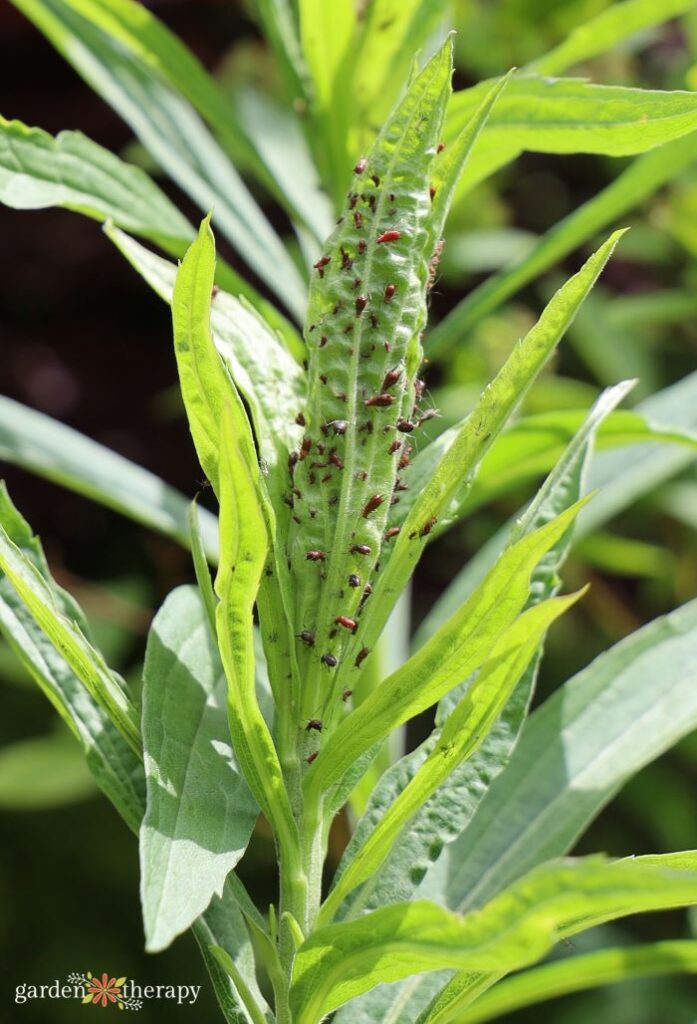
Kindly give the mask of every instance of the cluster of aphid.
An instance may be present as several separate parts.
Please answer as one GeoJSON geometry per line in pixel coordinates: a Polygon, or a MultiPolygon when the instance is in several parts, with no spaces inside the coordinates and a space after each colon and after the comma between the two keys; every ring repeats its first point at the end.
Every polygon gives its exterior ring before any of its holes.
{"type": "MultiPolygon", "coordinates": [[[[409,373],[411,346],[423,325],[425,293],[432,283],[441,246],[429,242],[427,220],[435,190],[415,199],[412,188],[392,184],[393,191],[381,190],[380,174],[367,174],[367,160],[360,160],[354,169],[356,176],[345,210],[328,250],[315,262],[316,278],[310,294],[310,323],[305,333],[312,356],[310,364],[310,400],[295,422],[307,429],[298,450],[289,455],[290,490],[284,499],[291,509],[289,557],[298,590],[296,605],[301,649],[329,670],[337,667],[342,646],[341,635],[357,633],[362,609],[373,590],[367,577],[379,569],[379,547],[400,533],[399,526],[386,527],[389,509],[408,486],[401,474],[408,468],[413,450],[409,435],[438,413],[433,408],[420,409],[425,385],[409,373]],[[335,593],[325,595],[321,590],[333,557],[352,570],[343,577],[335,593]],[[301,565],[309,562],[318,566],[318,577],[310,581],[301,565]],[[331,613],[329,609],[334,602],[342,606],[331,613]]],[[[371,652],[363,646],[352,661],[357,668],[371,652]]],[[[433,520],[418,531],[423,536],[433,528],[433,520]]]]}

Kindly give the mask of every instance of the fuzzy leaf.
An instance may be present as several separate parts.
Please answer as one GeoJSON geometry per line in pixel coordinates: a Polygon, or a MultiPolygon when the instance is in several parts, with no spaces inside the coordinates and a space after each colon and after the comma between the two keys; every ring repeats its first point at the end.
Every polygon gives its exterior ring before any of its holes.
{"type": "Polygon", "coordinates": [[[577,504],[530,536],[524,538],[505,552],[490,574],[461,609],[453,615],[424,647],[380,685],[363,703],[344,719],[323,747],[307,775],[305,785],[308,795],[332,790],[363,753],[370,749],[396,727],[436,702],[459,682],[484,663],[494,642],[509,628],[521,611],[527,599],[532,572],[540,559],[566,532],[580,509],[577,504]]]}
{"type": "Polygon", "coordinates": [[[230,751],[226,709],[226,681],[204,607],[195,589],[183,586],[171,593],[156,616],[149,635],[145,661],[142,726],[147,788],[147,809],[140,833],[141,890],[147,947],[152,952],[163,950],[205,910],[214,894],[221,895],[226,877],[244,853],[259,811],[230,751]]]}
{"type": "Polygon", "coordinates": [[[416,973],[450,968],[507,973],[538,961],[557,942],[570,935],[627,914],[689,905],[697,902],[697,855],[689,854],[678,864],[670,855],[656,863],[643,863],[641,859],[608,863],[599,857],[576,861],[556,862],[537,869],[502,893],[479,913],[462,918],[426,901],[392,906],[376,911],[356,921],[319,928],[302,946],[295,959],[292,1001],[299,1024],[316,1024],[326,1013],[380,982],[392,982],[416,973]]]}

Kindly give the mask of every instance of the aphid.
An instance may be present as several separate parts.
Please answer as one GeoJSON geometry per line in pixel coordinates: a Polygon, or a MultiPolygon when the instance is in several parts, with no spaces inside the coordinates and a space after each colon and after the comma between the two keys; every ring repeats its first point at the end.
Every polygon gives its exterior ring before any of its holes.
{"type": "Polygon", "coordinates": [[[371,325],[374,329],[378,327],[379,323],[379,319],[375,313],[370,313],[369,317],[371,325]]]}
{"type": "Polygon", "coordinates": [[[318,270],[320,277],[324,278],[324,269],[331,261],[331,257],[327,255],[323,255],[313,264],[314,268],[318,270]]]}
{"type": "Polygon", "coordinates": [[[352,690],[348,689],[344,689],[342,693],[342,701],[347,702],[350,698],[352,695],[352,690]]]}
{"type": "Polygon", "coordinates": [[[324,468],[328,467],[326,462],[318,461],[314,461],[310,463],[310,468],[324,468]]]}
{"type": "Polygon", "coordinates": [[[355,478],[360,481],[365,482],[368,477],[368,473],[364,470],[360,470],[355,473],[355,478]]]}
{"type": "Polygon", "coordinates": [[[288,467],[292,475],[294,468],[297,463],[299,459],[299,453],[296,451],[290,451],[288,458],[288,467]]]}
{"type": "Polygon", "coordinates": [[[338,629],[336,628],[332,628],[328,634],[329,638],[329,639],[333,639],[337,634],[338,633],[338,629]]]}
{"type": "Polygon", "coordinates": [[[315,634],[311,631],[306,629],[301,631],[298,635],[298,639],[302,640],[306,645],[311,647],[314,646],[315,640],[315,634]]]}
{"type": "Polygon", "coordinates": [[[326,385],[328,380],[328,379],[327,375],[323,373],[319,375],[319,378],[322,383],[326,385]]]}
{"type": "Polygon", "coordinates": [[[315,562],[324,561],[327,557],[325,552],[318,550],[313,549],[306,552],[306,560],[315,562]]]}
{"type": "Polygon", "coordinates": [[[327,343],[328,342],[328,338],[326,335],[322,335],[320,339],[319,346],[319,348],[323,348],[327,343]]]}
{"type": "Polygon", "coordinates": [[[417,378],[414,383],[414,388],[417,398],[421,398],[426,388],[426,384],[424,380],[417,378]]]}
{"type": "Polygon", "coordinates": [[[293,499],[291,495],[287,494],[288,495],[284,495],[283,500],[286,505],[291,509],[295,506],[294,505],[293,499]]]}
{"type": "Polygon", "coordinates": [[[353,216],[355,226],[358,230],[362,228],[362,215],[359,210],[355,210],[353,216]]]}
{"type": "Polygon", "coordinates": [[[388,454],[393,454],[401,448],[402,442],[398,440],[394,440],[390,445],[388,449],[388,454]]]}
{"type": "Polygon", "coordinates": [[[444,245],[444,240],[440,239],[436,244],[428,264],[428,281],[427,286],[429,290],[433,288],[436,278],[437,271],[444,245]]]}
{"type": "Polygon", "coordinates": [[[358,295],[355,300],[355,305],[357,317],[361,315],[368,303],[368,297],[364,295],[358,295]]]}
{"type": "Polygon", "coordinates": [[[345,628],[353,632],[357,629],[357,622],[353,619],[346,616],[340,615],[335,618],[335,624],[340,625],[345,628]]]}
{"type": "Polygon", "coordinates": [[[296,524],[301,525],[301,520],[299,516],[295,514],[291,517],[296,524]]]}
{"type": "Polygon", "coordinates": [[[306,435],[303,439],[301,447],[299,456],[299,460],[302,461],[306,458],[310,451],[312,447],[312,439],[306,435]]]}
{"type": "Polygon", "coordinates": [[[424,537],[430,534],[433,528],[437,522],[437,517],[432,517],[423,524],[419,531],[419,536],[424,537]]]}
{"type": "Polygon", "coordinates": [[[441,141],[441,142],[438,143],[437,148],[437,153],[441,153],[445,148],[445,143],[441,141]]]}
{"type": "Polygon", "coordinates": [[[396,241],[401,238],[401,232],[396,230],[390,230],[383,232],[378,238],[376,243],[381,244],[390,243],[396,241]]]}
{"type": "Polygon", "coordinates": [[[318,719],[310,719],[306,726],[306,731],[313,731],[321,732],[323,727],[322,722],[318,719]]]}
{"type": "Polygon", "coordinates": [[[384,392],[398,382],[401,376],[402,372],[401,368],[396,367],[387,371],[383,380],[382,387],[382,391],[384,392]]]}
{"type": "Polygon", "coordinates": [[[431,200],[433,201],[436,195],[437,191],[437,190],[435,186],[431,185],[429,188],[429,195],[431,200]]]}
{"type": "Polygon", "coordinates": [[[388,540],[396,536],[400,533],[401,528],[398,526],[388,528],[383,539],[388,540]]]}
{"type": "Polygon", "coordinates": [[[358,243],[358,252],[361,254],[365,253],[367,247],[367,243],[364,239],[360,239],[358,243]]]}
{"type": "Polygon", "coordinates": [[[360,277],[356,277],[353,282],[352,286],[352,290],[355,290],[359,288],[362,282],[362,280],[360,277]]]}
{"type": "Polygon", "coordinates": [[[361,582],[360,577],[356,574],[350,574],[348,577],[348,583],[352,588],[356,588],[360,586],[361,582]]]}
{"type": "MultiPolygon", "coordinates": [[[[370,583],[366,583],[363,594],[364,599],[371,595],[373,591],[372,585],[370,583]]],[[[375,568],[377,572],[379,569],[379,563],[377,563],[375,568]]]]}
{"type": "Polygon", "coordinates": [[[337,419],[329,422],[327,426],[332,428],[335,435],[344,435],[346,432],[349,423],[345,420],[337,419]]]}
{"type": "Polygon", "coordinates": [[[324,483],[331,481],[332,477],[332,473],[327,473],[321,478],[321,482],[324,483]]]}
{"type": "Polygon", "coordinates": [[[396,478],[394,489],[396,491],[394,492],[405,491],[409,489],[408,485],[404,483],[400,477],[396,478]]]}
{"type": "Polygon", "coordinates": [[[301,426],[306,426],[306,421],[304,416],[302,412],[299,412],[295,419],[295,423],[301,426]]]}
{"type": "Polygon", "coordinates": [[[360,667],[363,660],[367,657],[370,652],[369,649],[364,647],[358,653],[355,660],[355,667],[360,667]]]}
{"type": "Polygon", "coordinates": [[[366,518],[382,504],[384,500],[384,495],[373,495],[367,502],[363,508],[362,513],[363,518],[366,518]]]}
{"type": "Polygon", "coordinates": [[[420,416],[418,422],[419,427],[423,423],[439,415],[439,410],[434,408],[430,408],[423,411],[420,416]]]}
{"type": "Polygon", "coordinates": [[[384,301],[388,303],[391,301],[396,291],[396,286],[391,283],[385,287],[384,296],[384,301]]]}
{"type": "Polygon", "coordinates": [[[366,555],[370,554],[371,550],[370,546],[365,544],[354,544],[350,549],[350,553],[358,554],[362,555],[366,555]]]}
{"type": "Polygon", "coordinates": [[[386,407],[392,405],[394,401],[394,396],[382,392],[381,394],[375,395],[366,400],[364,404],[368,407],[374,406],[377,407],[386,407]]]}
{"type": "Polygon", "coordinates": [[[398,469],[403,469],[407,467],[410,463],[410,456],[414,449],[408,446],[404,451],[400,458],[398,462],[398,469]]]}
{"type": "Polygon", "coordinates": [[[401,417],[397,422],[396,427],[400,432],[404,433],[408,433],[412,432],[415,428],[415,424],[401,417]]]}
{"type": "Polygon", "coordinates": [[[330,668],[334,668],[338,664],[338,660],[334,655],[330,653],[326,653],[321,656],[321,662],[330,668]]]}
{"type": "MultiPolygon", "coordinates": [[[[371,212],[375,213],[377,204],[375,195],[370,194],[367,200],[371,210],[371,212]]],[[[391,212],[396,213],[396,210],[391,212]]]]}
{"type": "Polygon", "coordinates": [[[307,756],[306,760],[308,764],[312,764],[316,759],[318,755],[318,751],[313,752],[307,756]]]}
{"type": "Polygon", "coordinates": [[[374,174],[370,177],[377,189],[380,185],[380,179],[378,175],[374,174]]]}
{"type": "MultiPolygon", "coordinates": [[[[350,269],[353,263],[353,262],[348,252],[342,247],[340,251],[341,251],[342,262],[341,267],[344,270],[350,269]]],[[[335,314],[340,307],[337,305],[334,310],[335,314]]]]}
{"type": "Polygon", "coordinates": [[[344,334],[349,334],[353,332],[354,327],[353,323],[348,323],[345,327],[343,331],[344,334]]]}
{"type": "Polygon", "coordinates": [[[329,457],[329,461],[333,463],[338,469],[343,469],[344,465],[343,461],[338,454],[333,450],[329,457]]]}
{"type": "Polygon", "coordinates": [[[219,286],[214,284],[212,287],[211,292],[211,299],[213,299],[218,295],[220,291],[220,287],[219,286]]]}
{"type": "Polygon", "coordinates": [[[358,194],[356,193],[350,192],[346,195],[348,200],[350,209],[354,209],[357,203],[358,199],[358,194]]]}
{"type": "Polygon", "coordinates": [[[363,173],[365,171],[367,164],[367,159],[363,157],[364,158],[360,158],[354,167],[354,173],[358,175],[363,173]]]}
{"type": "Polygon", "coordinates": [[[302,494],[298,487],[293,487],[293,492],[298,499],[302,499],[302,494]]]}

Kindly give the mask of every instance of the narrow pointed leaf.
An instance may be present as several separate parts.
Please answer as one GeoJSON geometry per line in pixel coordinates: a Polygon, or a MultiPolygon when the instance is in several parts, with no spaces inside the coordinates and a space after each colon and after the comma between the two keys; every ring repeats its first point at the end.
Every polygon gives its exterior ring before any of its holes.
{"type": "Polygon", "coordinates": [[[371,649],[380,633],[398,595],[411,575],[439,517],[445,513],[453,496],[468,489],[482,459],[529,387],[550,357],[582,302],[592,287],[617,243],[621,233],[615,233],[554,296],[536,324],[516,346],[501,370],[481,396],[470,416],[461,424],[455,440],[439,462],[430,478],[421,488],[396,538],[388,564],[381,572],[355,638],[347,652],[347,668],[341,682],[348,680],[349,689],[356,672],[355,660],[360,647],[371,649]]]}
{"type": "Polygon", "coordinates": [[[468,971],[510,972],[540,960],[554,944],[569,935],[627,914],[690,905],[697,902],[697,856],[693,853],[685,858],[689,866],[676,866],[669,856],[662,867],[637,860],[608,863],[601,858],[553,863],[533,871],[477,913],[462,918],[424,900],[380,909],[356,921],[319,928],[302,946],[295,959],[292,999],[299,1024],[315,1024],[328,1012],[380,982],[388,982],[427,971],[459,967],[468,971]]]}
{"type": "Polygon", "coordinates": [[[514,621],[526,603],[532,572],[542,556],[564,535],[580,509],[576,505],[505,552],[490,574],[461,609],[452,616],[426,645],[387,679],[337,727],[309,771],[305,783],[308,795],[332,789],[359,757],[386,736],[391,730],[436,702],[459,682],[484,663],[494,643],[514,621]]]}
{"type": "Polygon", "coordinates": [[[196,578],[200,596],[204,606],[213,637],[216,637],[216,624],[215,620],[217,603],[209,568],[200,532],[199,511],[196,499],[190,506],[189,519],[190,543],[196,578]]]}
{"type": "MultiPolygon", "coordinates": [[[[147,470],[60,422],[4,396],[0,396],[0,458],[83,495],[175,540],[184,546],[188,545],[188,499],[147,470]]],[[[218,543],[216,518],[203,508],[200,513],[202,542],[208,558],[214,562],[217,558],[218,543]]]]}
{"type": "Polygon", "coordinates": [[[147,947],[151,952],[164,949],[205,910],[214,894],[221,895],[225,879],[244,853],[259,811],[230,751],[226,709],[226,681],[202,601],[193,587],[180,587],[169,595],[152,624],[145,658],[142,725],[147,787],[147,808],[140,835],[141,890],[147,947]]]}

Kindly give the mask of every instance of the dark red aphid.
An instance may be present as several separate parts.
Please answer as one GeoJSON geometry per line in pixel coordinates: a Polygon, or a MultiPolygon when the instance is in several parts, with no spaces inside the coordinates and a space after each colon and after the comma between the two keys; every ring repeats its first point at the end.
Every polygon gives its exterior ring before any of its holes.
{"type": "Polygon", "coordinates": [[[360,158],[354,167],[354,174],[361,174],[365,171],[367,164],[367,158],[360,158]]]}
{"type": "Polygon", "coordinates": [[[384,301],[389,302],[391,301],[396,291],[396,286],[391,283],[385,287],[384,296],[384,301]]]}
{"type": "Polygon", "coordinates": [[[423,524],[419,531],[419,536],[422,537],[429,535],[437,522],[437,517],[432,517],[423,524]]]}
{"type": "Polygon", "coordinates": [[[317,269],[321,277],[325,276],[324,275],[324,269],[331,261],[331,257],[327,255],[322,255],[313,265],[315,269],[317,269]]]}
{"type": "Polygon", "coordinates": [[[441,153],[445,148],[445,143],[443,142],[439,142],[437,146],[437,153],[441,153]]]}
{"type": "Polygon", "coordinates": [[[351,192],[346,195],[348,200],[350,209],[354,209],[357,203],[359,196],[358,198],[358,193],[351,192]]]}
{"type": "Polygon", "coordinates": [[[340,615],[335,618],[335,624],[339,625],[353,632],[357,629],[357,622],[353,619],[346,616],[340,615]]]}
{"type": "Polygon", "coordinates": [[[214,284],[212,287],[211,292],[211,299],[213,299],[218,295],[220,291],[220,287],[219,286],[214,284]]]}
{"type": "Polygon", "coordinates": [[[398,465],[398,469],[403,469],[407,467],[410,463],[410,456],[414,449],[408,446],[404,451],[399,460],[398,465]]]}
{"type": "Polygon", "coordinates": [[[320,373],[319,378],[322,383],[326,385],[328,381],[328,378],[326,374],[321,374],[320,373]]]}
{"type": "Polygon", "coordinates": [[[322,335],[320,339],[319,346],[319,348],[323,348],[327,343],[328,342],[328,338],[326,335],[322,335]]]}
{"type": "Polygon", "coordinates": [[[342,701],[347,702],[350,698],[352,695],[352,690],[348,689],[344,689],[342,693],[342,701]]]}
{"type": "Polygon", "coordinates": [[[329,457],[329,461],[333,463],[337,468],[342,469],[345,467],[343,461],[337,453],[333,451],[329,457]]]}
{"type": "Polygon", "coordinates": [[[382,504],[384,500],[384,495],[373,495],[365,505],[362,511],[362,515],[365,519],[382,504]]]}
{"type": "Polygon", "coordinates": [[[386,532],[384,539],[388,540],[396,536],[400,533],[401,528],[399,526],[390,527],[386,532]]]}
{"type": "Polygon", "coordinates": [[[289,453],[288,460],[288,467],[292,474],[293,470],[299,459],[299,454],[296,450],[289,453]]]}
{"type": "Polygon", "coordinates": [[[386,391],[397,383],[401,377],[402,371],[398,366],[387,371],[382,384],[382,390],[386,391]]]}
{"type": "Polygon", "coordinates": [[[383,244],[390,243],[396,241],[401,238],[401,232],[396,230],[389,230],[384,232],[378,237],[377,242],[379,244],[383,244]]]}
{"type": "Polygon", "coordinates": [[[354,223],[357,229],[362,229],[362,215],[359,210],[355,210],[353,215],[354,223]]]}
{"type": "Polygon", "coordinates": [[[313,731],[321,732],[323,727],[322,722],[318,719],[310,719],[306,726],[306,731],[313,731]]]}
{"type": "Polygon", "coordinates": [[[306,760],[308,764],[312,764],[316,759],[318,755],[318,751],[313,752],[307,756],[306,760]]]}
{"type": "Polygon", "coordinates": [[[380,179],[378,175],[377,174],[373,174],[372,176],[371,174],[371,179],[376,187],[376,188],[379,187],[380,183],[380,179]]]}
{"type": "Polygon", "coordinates": [[[355,660],[355,667],[360,667],[363,660],[367,657],[370,652],[369,649],[364,647],[358,653],[355,660]]]}
{"type": "Polygon", "coordinates": [[[404,491],[409,489],[408,485],[404,483],[400,477],[397,477],[396,479],[394,488],[395,492],[404,491]]]}
{"type": "Polygon", "coordinates": [[[314,646],[315,642],[315,636],[313,632],[309,630],[303,630],[298,634],[298,638],[308,646],[310,647],[314,646]]]}
{"type": "MultiPolygon", "coordinates": [[[[348,252],[341,247],[342,264],[341,264],[343,271],[351,268],[353,264],[353,261],[348,252]]],[[[334,313],[338,312],[339,307],[338,306],[334,308],[334,313]]]]}
{"type": "Polygon", "coordinates": [[[356,297],[355,302],[356,313],[359,317],[361,315],[368,303],[368,297],[364,295],[360,295],[356,297]]]}
{"type": "Polygon", "coordinates": [[[359,576],[355,574],[350,574],[348,577],[348,583],[352,588],[356,588],[361,585],[361,581],[359,576]]]}
{"type": "Polygon", "coordinates": [[[436,187],[432,185],[429,187],[429,191],[430,199],[432,200],[435,198],[437,191],[436,187]]]}
{"type": "Polygon", "coordinates": [[[310,550],[306,552],[306,560],[317,562],[322,561],[326,559],[326,553],[320,550],[310,550]]]}
{"type": "Polygon", "coordinates": [[[412,432],[415,428],[415,424],[401,417],[397,422],[396,426],[399,431],[404,433],[408,433],[412,432]]]}
{"type": "Polygon", "coordinates": [[[355,544],[350,548],[350,552],[355,554],[366,555],[370,554],[371,550],[370,546],[365,544],[355,544]]]}
{"type": "MultiPolygon", "coordinates": [[[[372,585],[367,582],[364,588],[363,597],[365,598],[371,595],[373,591],[372,585]]],[[[379,562],[376,566],[376,570],[379,570],[379,562]]]]}
{"type": "Polygon", "coordinates": [[[321,662],[331,669],[337,666],[338,662],[337,658],[333,654],[327,653],[321,656],[321,662]]]}
{"type": "Polygon", "coordinates": [[[383,393],[382,392],[381,394],[375,395],[366,400],[364,404],[368,407],[374,406],[375,407],[387,407],[394,403],[394,396],[383,393]]]}
{"type": "Polygon", "coordinates": [[[390,445],[388,451],[389,454],[393,454],[401,448],[402,442],[398,440],[394,440],[390,445]]]}
{"type": "Polygon", "coordinates": [[[365,253],[367,247],[367,243],[364,239],[360,239],[358,243],[358,252],[361,254],[365,253]]]}
{"type": "Polygon", "coordinates": [[[295,421],[297,425],[304,426],[306,425],[306,421],[304,416],[302,412],[301,412],[296,416],[295,421]]]}
{"type": "Polygon", "coordinates": [[[306,458],[310,451],[312,447],[312,440],[308,435],[303,438],[299,456],[300,461],[302,461],[306,458]]]}

